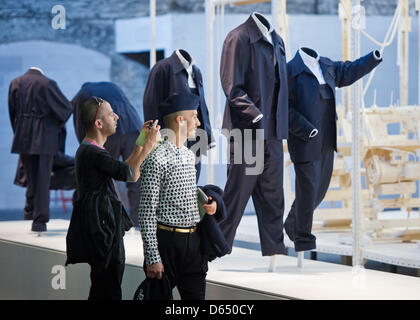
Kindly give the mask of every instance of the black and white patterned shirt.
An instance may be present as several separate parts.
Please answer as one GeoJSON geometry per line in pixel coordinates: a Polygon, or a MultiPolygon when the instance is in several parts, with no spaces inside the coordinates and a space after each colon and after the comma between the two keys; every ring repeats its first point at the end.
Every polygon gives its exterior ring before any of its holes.
{"type": "Polygon", "coordinates": [[[156,236],[157,223],[179,227],[188,227],[195,226],[200,220],[197,197],[195,158],[194,153],[184,146],[178,147],[168,140],[166,140],[150,153],[141,166],[141,174],[139,214],[139,222],[144,248],[144,253],[147,265],[153,264],[161,261],[158,249],[158,244],[156,236]]]}

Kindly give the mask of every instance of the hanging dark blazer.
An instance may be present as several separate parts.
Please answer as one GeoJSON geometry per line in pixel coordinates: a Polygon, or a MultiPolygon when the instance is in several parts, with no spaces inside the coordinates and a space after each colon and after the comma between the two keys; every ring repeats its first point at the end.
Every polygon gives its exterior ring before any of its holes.
{"type": "Polygon", "coordinates": [[[109,102],[112,108],[119,118],[115,135],[119,135],[126,134],[135,131],[141,132],[143,121],[136,110],[132,105],[120,87],[111,82],[85,82],[82,86],[71,102],[74,112],[74,118],[73,118],[75,130],[79,142],[81,142],[85,136],[85,130],[80,119],[80,110],[84,102],[93,96],[101,97],[102,98],[109,102]]]}
{"type": "Polygon", "coordinates": [[[237,128],[242,129],[264,129],[264,138],[286,139],[288,134],[288,104],[287,71],[284,43],[280,36],[274,31],[272,36],[274,47],[264,39],[262,34],[251,15],[247,21],[230,32],[224,41],[221,59],[220,72],[222,86],[227,99],[222,127],[229,130],[237,128]],[[280,87],[277,99],[276,126],[276,137],[268,137],[268,128],[270,121],[275,120],[270,118],[273,99],[275,76],[275,70],[273,53],[278,63],[278,76],[280,83],[280,87]],[[251,121],[262,113],[264,117],[254,125],[251,121]]]}
{"type": "Polygon", "coordinates": [[[23,75],[13,80],[10,85],[8,98],[9,108],[9,114],[14,134],[11,152],[19,154],[36,155],[54,155],[58,153],[60,145],[60,135],[61,131],[72,112],[72,106],[60,90],[55,81],[45,77],[42,73],[37,70],[30,69],[23,75]]]}
{"type": "MultiPolygon", "coordinates": [[[[174,51],[170,57],[160,60],[154,65],[149,74],[143,100],[143,109],[145,121],[158,119],[162,129],[164,126],[163,119],[159,116],[158,105],[173,93],[191,93],[188,83],[188,74],[174,51]]],[[[194,64],[192,68],[195,82],[198,91],[200,103],[198,111],[198,116],[201,123],[200,128],[206,131],[208,138],[208,145],[215,141],[212,135],[209,115],[204,94],[203,81],[200,69],[194,64]]]]}
{"type": "MultiPolygon", "coordinates": [[[[322,138],[324,134],[320,132],[313,138],[309,138],[310,132],[315,128],[319,129],[322,122],[322,115],[319,111],[321,106],[317,105],[320,101],[321,95],[320,86],[318,80],[304,63],[299,53],[296,53],[295,57],[287,63],[289,90],[289,129],[288,148],[293,162],[297,162],[316,161],[321,159],[321,151],[323,143],[322,138]]],[[[337,151],[336,134],[336,124],[337,116],[336,112],[335,87],[342,87],[350,85],[367,74],[379,64],[383,60],[375,58],[374,54],[378,54],[378,52],[374,51],[352,62],[348,61],[333,61],[325,57],[320,57],[319,64],[326,83],[331,90],[333,95],[332,104],[333,111],[331,112],[332,118],[331,123],[333,127],[329,128],[334,136],[333,148],[337,151]]]]}

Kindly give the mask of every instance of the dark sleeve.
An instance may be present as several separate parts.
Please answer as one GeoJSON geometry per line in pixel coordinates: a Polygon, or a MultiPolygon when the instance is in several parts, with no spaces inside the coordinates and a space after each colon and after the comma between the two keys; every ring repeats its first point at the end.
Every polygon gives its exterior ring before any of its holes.
{"type": "Polygon", "coordinates": [[[14,122],[15,122],[16,112],[15,89],[14,91],[13,86],[13,84],[11,83],[9,87],[8,100],[9,114],[12,127],[13,131],[15,131],[14,122]]]}
{"type": "Polygon", "coordinates": [[[294,79],[289,75],[288,79],[289,97],[289,113],[288,111],[289,132],[295,136],[305,141],[309,141],[310,134],[316,127],[301,113],[296,109],[296,104],[294,88],[294,79]]]}
{"type": "Polygon", "coordinates": [[[350,61],[344,61],[346,62],[338,61],[334,62],[335,82],[336,87],[342,87],[350,85],[358,80],[375,68],[382,60],[378,50],[376,50],[352,62],[350,61]]]}
{"type": "Polygon", "coordinates": [[[228,35],[224,42],[222,51],[220,69],[220,76],[223,89],[228,101],[232,117],[232,122],[235,123],[235,119],[245,123],[247,126],[251,126],[254,119],[262,113],[260,111],[255,105],[254,101],[252,101],[245,89],[246,72],[250,66],[250,58],[248,45],[236,35],[228,35]]]}
{"type": "Polygon", "coordinates": [[[81,89],[72,100],[71,102],[73,109],[73,121],[76,135],[79,142],[80,144],[83,139],[84,139],[85,135],[85,130],[83,125],[80,119],[80,110],[83,104],[88,98],[84,93],[83,93],[81,89]]]}
{"type": "Polygon", "coordinates": [[[70,103],[58,87],[55,81],[51,80],[50,79],[48,87],[46,91],[46,102],[49,107],[51,111],[57,119],[60,122],[64,124],[68,119],[72,113],[72,107],[70,103]]]}
{"type": "Polygon", "coordinates": [[[111,155],[107,151],[101,150],[95,147],[91,148],[95,148],[95,152],[91,155],[91,159],[88,160],[91,161],[92,165],[96,167],[102,174],[110,178],[120,181],[126,181],[131,180],[132,172],[129,165],[124,162],[117,160],[113,159],[111,155]]]}
{"type": "MultiPolygon", "coordinates": [[[[164,70],[160,66],[156,65],[152,69],[149,74],[148,79],[145,90],[143,100],[143,107],[144,121],[153,120],[159,119],[158,106],[167,96],[166,87],[167,79],[166,79],[164,70]]],[[[162,122],[158,124],[163,125],[162,122]]],[[[161,122],[161,118],[159,122],[161,122]]]]}

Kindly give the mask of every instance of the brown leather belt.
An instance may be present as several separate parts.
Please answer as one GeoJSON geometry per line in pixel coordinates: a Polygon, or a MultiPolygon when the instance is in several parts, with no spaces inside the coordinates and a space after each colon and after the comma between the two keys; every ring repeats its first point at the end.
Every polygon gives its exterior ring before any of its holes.
{"type": "Polygon", "coordinates": [[[159,224],[157,224],[157,228],[164,230],[173,232],[186,233],[192,233],[196,231],[196,226],[186,228],[172,227],[159,224]]]}

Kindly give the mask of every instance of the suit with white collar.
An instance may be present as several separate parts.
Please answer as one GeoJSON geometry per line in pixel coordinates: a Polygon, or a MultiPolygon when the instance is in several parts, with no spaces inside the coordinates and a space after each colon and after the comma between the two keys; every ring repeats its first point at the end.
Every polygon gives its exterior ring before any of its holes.
{"type": "Polygon", "coordinates": [[[328,189],[333,169],[334,153],[337,149],[337,143],[335,87],[342,87],[350,85],[374,69],[382,60],[378,51],[374,51],[352,62],[333,61],[325,57],[319,57],[314,50],[303,47],[287,65],[289,90],[289,129],[288,148],[296,173],[296,198],[293,203],[285,224],[286,231],[290,239],[294,242],[296,251],[303,251],[316,249],[316,237],[311,233],[314,210],[323,199],[328,189]],[[312,54],[312,61],[310,56],[304,53],[312,54]]]}
{"type": "Polygon", "coordinates": [[[253,13],[246,21],[231,31],[224,41],[221,59],[220,72],[221,83],[226,97],[226,103],[223,124],[224,129],[243,132],[248,129],[254,134],[260,129],[264,130],[263,139],[257,139],[253,136],[248,145],[243,144],[239,148],[235,147],[237,140],[230,138],[230,162],[228,166],[228,174],[224,192],[224,199],[228,212],[227,217],[220,225],[228,244],[232,246],[237,228],[240,222],[249,199],[252,195],[258,222],[258,228],[263,256],[285,253],[283,230],[284,196],[283,191],[283,148],[282,139],[287,139],[288,129],[288,105],[287,72],[284,42],[261,14],[253,13]],[[246,148],[252,149],[252,156],[264,155],[262,173],[247,174],[247,169],[255,165],[246,163],[246,148]],[[235,163],[235,149],[241,149],[243,162],[235,163]]]}
{"type": "MultiPolygon", "coordinates": [[[[144,95],[143,102],[144,121],[159,119],[159,124],[164,129],[163,119],[159,116],[158,105],[168,97],[174,93],[193,93],[198,95],[200,99],[200,103],[197,110],[199,120],[201,124],[199,128],[203,130],[207,133],[207,145],[208,149],[212,148],[215,144],[211,131],[210,119],[205,99],[202,75],[200,70],[190,57],[190,65],[192,77],[186,69],[180,59],[178,55],[180,51],[185,55],[190,55],[184,50],[177,50],[170,56],[157,62],[150,71],[144,95]],[[191,88],[191,81],[195,83],[195,89],[191,88]]],[[[196,156],[206,155],[207,148],[197,150],[196,156]]],[[[201,162],[196,163],[197,177],[197,182],[199,178],[201,167],[201,162]]],[[[196,141],[188,141],[187,147],[190,147],[199,141],[199,139],[196,141]]]]}

